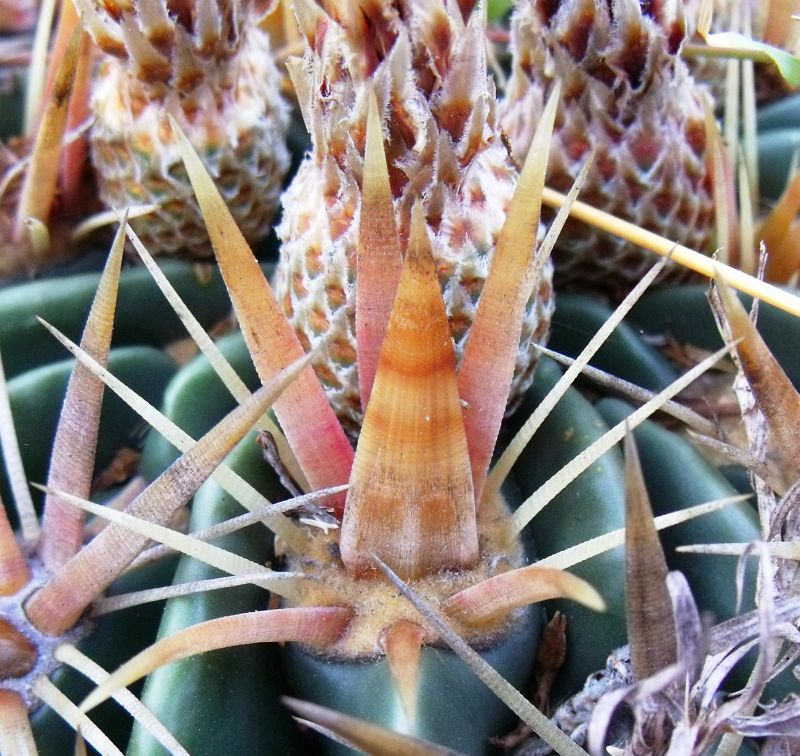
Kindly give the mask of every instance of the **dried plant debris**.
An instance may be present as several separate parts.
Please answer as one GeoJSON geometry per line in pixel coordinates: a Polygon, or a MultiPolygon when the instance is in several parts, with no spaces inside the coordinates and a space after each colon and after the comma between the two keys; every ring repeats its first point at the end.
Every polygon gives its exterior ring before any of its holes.
{"type": "MultiPolygon", "coordinates": [[[[705,753],[725,732],[748,737],[767,737],[773,735],[772,720],[781,721],[783,729],[781,735],[797,735],[800,731],[796,696],[790,696],[783,701],[768,707],[764,706],[756,713],[765,685],[782,668],[781,651],[784,642],[795,645],[799,636],[790,619],[797,619],[796,605],[789,613],[779,612],[775,594],[771,588],[771,566],[766,551],[762,550],[760,563],[762,580],[758,598],[757,627],[749,615],[725,623],[724,640],[712,633],[705,633],[685,584],[673,574],[668,581],[675,606],[676,626],[679,630],[679,664],[637,684],[619,697],[619,702],[626,699],[638,720],[637,707],[647,694],[660,697],[664,709],[671,712],[673,729],[665,752],[693,754],[705,753]],[[728,675],[751,649],[757,649],[758,657],[747,684],[737,693],[726,695],[724,691],[728,675]]],[[[599,752],[605,717],[610,715],[598,708],[590,728],[590,745],[595,752],[599,752]]]]}
{"type": "MultiPolygon", "coordinates": [[[[589,721],[599,701],[605,694],[622,689],[627,689],[633,682],[633,674],[631,666],[629,649],[627,645],[614,650],[608,658],[605,668],[590,675],[580,691],[563,702],[552,714],[552,721],[563,731],[567,733],[578,745],[585,744],[589,721]]],[[[548,744],[535,737],[521,744],[513,752],[514,756],[543,756],[554,753],[548,744]]],[[[610,727],[618,726],[615,721],[610,727]]],[[[620,731],[619,738],[623,737],[620,731]]]]}
{"type": "MultiPolygon", "coordinates": [[[[747,428],[750,402],[745,395],[749,391],[752,395],[752,400],[763,415],[763,421],[754,421],[759,425],[765,421],[774,452],[782,457],[787,474],[795,481],[800,474],[800,396],[783,370],[759,334],[755,325],[721,276],[717,281],[718,297],[713,297],[715,312],[722,326],[723,334],[736,342],[735,357],[746,386],[736,388],[747,428]]],[[[757,427],[747,429],[752,442],[759,433],[757,427]]]]}
{"type": "MultiPolygon", "coordinates": [[[[769,544],[743,545],[738,591],[742,592],[744,562],[751,556],[759,557],[760,579],[757,600],[758,609],[709,628],[682,573],[666,571],[631,435],[625,443],[627,503],[626,521],[628,628],[630,644],[611,653],[604,670],[589,676],[582,690],[562,703],[553,714],[551,721],[580,745],[599,755],[611,747],[630,754],[703,754],[713,747],[721,754],[736,754],[743,738],[755,738],[767,753],[794,753],[800,736],[800,698],[793,678],[800,679],[800,628],[800,598],[793,583],[786,581],[786,568],[778,576],[781,561],[771,559],[769,544]],[[777,677],[776,688],[765,687],[777,677]],[[749,675],[744,684],[735,678],[749,675]]],[[[786,536],[788,520],[797,520],[799,481],[771,509],[769,538],[779,540],[786,536]]],[[[517,756],[531,756],[552,753],[548,745],[534,736],[521,742],[517,731],[502,742],[517,756]]],[[[792,578],[796,572],[796,562],[791,562],[792,578]]]]}
{"type": "MultiPolygon", "coordinates": [[[[627,645],[613,651],[604,669],[589,676],[582,690],[558,706],[551,720],[581,746],[588,741],[592,753],[604,753],[604,744],[615,744],[630,753],[704,754],[726,731],[750,738],[767,738],[763,753],[795,753],[791,749],[800,734],[800,697],[793,695],[780,702],[766,701],[754,714],[754,704],[769,679],[797,661],[799,632],[792,624],[800,614],[800,599],[779,600],[762,588],[759,609],[742,615],[710,628],[705,627],[683,576],[673,571],[666,580],[672,599],[680,661],[641,681],[635,682],[627,645]],[[727,676],[753,648],[758,648],[758,662],[746,687],[730,696],[722,688],[727,676]],[[647,730],[642,723],[653,722],[654,716],[665,738],[660,744],[629,741],[635,724],[640,732],[647,730]],[[666,720],[657,721],[662,713],[667,715],[666,720]],[[775,650],[785,643],[784,651],[775,650]]],[[[542,740],[530,739],[514,750],[514,756],[543,756],[554,752],[542,740]]]]}

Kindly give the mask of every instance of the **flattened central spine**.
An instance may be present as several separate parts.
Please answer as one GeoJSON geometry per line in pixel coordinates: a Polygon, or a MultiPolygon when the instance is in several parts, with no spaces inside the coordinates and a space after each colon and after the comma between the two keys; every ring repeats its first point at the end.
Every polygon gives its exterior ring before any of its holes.
{"type": "Polygon", "coordinates": [[[454,349],[433,262],[421,204],[415,207],[405,264],[378,363],[375,380],[358,445],[342,525],[341,556],[350,573],[360,574],[375,570],[374,553],[405,579],[415,579],[446,568],[469,568],[478,561],[478,540],[471,469],[456,379],[454,349]]]}

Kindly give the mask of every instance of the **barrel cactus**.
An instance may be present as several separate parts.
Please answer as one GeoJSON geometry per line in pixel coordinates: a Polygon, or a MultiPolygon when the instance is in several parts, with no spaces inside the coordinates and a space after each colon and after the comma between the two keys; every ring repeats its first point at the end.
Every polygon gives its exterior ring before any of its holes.
{"type": "MultiPolygon", "coordinates": [[[[306,56],[290,65],[313,144],[284,200],[283,248],[272,289],[273,264],[257,262],[209,156],[176,114],[164,114],[181,174],[193,189],[217,263],[211,271],[173,260],[156,264],[124,219],[102,272],[26,283],[1,291],[0,340],[11,402],[0,401],[6,517],[0,521],[0,746],[4,753],[73,753],[84,741],[100,754],[343,753],[484,753],[521,718],[528,730],[501,742],[524,753],[579,753],[613,743],[650,753],[736,749],[737,733],[769,739],[767,750],[797,735],[790,674],[766,685],[782,638],[791,668],[797,618],[794,488],[800,469],[794,443],[800,369],[786,337],[797,330],[797,298],[720,265],[713,311],[701,286],[645,290],[663,275],[664,263],[615,287],[624,304],[614,311],[597,293],[561,293],[553,315],[547,247],[537,220],[570,92],[554,87],[518,167],[496,125],[493,84],[485,75],[483,5],[424,0],[348,3],[296,3],[306,56]],[[156,289],[169,299],[202,354],[179,367],[161,348],[182,334],[156,289]],[[792,315],[762,303],[756,333],[726,280],[771,298],[792,315]],[[751,568],[739,575],[733,558],[761,539],[759,585],[751,568]],[[728,351],[741,369],[732,395],[727,372],[706,373],[728,351]],[[230,310],[239,327],[216,341],[206,332],[230,310]],[[126,235],[148,268],[120,268],[126,235]],[[750,472],[759,508],[736,499],[750,472]],[[143,429],[110,393],[118,394],[152,429],[143,429]],[[780,700],[776,710],[752,713],[750,703],[780,700]],[[629,704],[634,720],[613,717],[618,701],[629,704]],[[705,633],[698,609],[720,623],[705,633]],[[462,245],[453,253],[452,235],[463,226],[462,245]],[[731,396],[742,403],[730,424],[731,396]],[[745,686],[744,698],[723,692],[745,686]],[[735,436],[742,417],[748,437],[735,436]]],[[[99,17],[134,38],[133,18],[151,27],[160,3],[103,4],[99,17]]],[[[165,5],[178,36],[202,4],[165,5]]]]}

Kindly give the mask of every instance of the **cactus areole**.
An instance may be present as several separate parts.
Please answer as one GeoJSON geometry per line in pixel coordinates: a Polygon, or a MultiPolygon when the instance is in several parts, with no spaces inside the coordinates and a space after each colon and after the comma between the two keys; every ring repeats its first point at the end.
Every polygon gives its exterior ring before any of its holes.
{"type": "MultiPolygon", "coordinates": [[[[301,554],[289,553],[290,568],[317,577],[302,590],[302,600],[315,606],[341,603],[357,608],[349,629],[335,651],[353,657],[370,656],[378,652],[383,635],[401,622],[421,622],[417,612],[378,571],[376,556],[404,580],[415,581],[416,589],[436,606],[440,600],[498,572],[520,567],[525,559],[518,541],[508,538],[504,528],[508,513],[505,502],[497,496],[477,506],[457,384],[454,351],[419,205],[415,213],[403,272],[378,363],[376,376],[357,449],[340,531],[314,535],[301,554]]],[[[480,629],[461,628],[467,637],[484,639],[507,632],[520,616],[510,616],[480,629]]]]}

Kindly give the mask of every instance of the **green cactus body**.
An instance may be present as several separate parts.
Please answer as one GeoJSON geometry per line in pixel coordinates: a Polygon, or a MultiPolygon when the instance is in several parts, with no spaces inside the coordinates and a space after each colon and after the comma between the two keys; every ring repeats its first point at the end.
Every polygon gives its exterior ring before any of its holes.
{"type": "MultiPolygon", "coordinates": [[[[611,374],[656,392],[664,388],[677,378],[677,372],[663,355],[644,341],[632,326],[623,320],[593,358],[590,364],[611,374]]],[[[588,295],[566,293],[559,296],[556,313],[553,318],[551,335],[547,345],[553,350],[572,357],[577,356],[595,333],[612,314],[612,309],[605,303],[588,295]]]]}
{"type": "MultiPolygon", "coordinates": [[[[707,287],[699,284],[649,293],[633,308],[630,319],[649,338],[671,338],[680,343],[687,344],[713,351],[722,345],[722,340],[712,312],[708,305],[707,287]]],[[[797,322],[795,317],[762,301],[759,306],[758,327],[765,341],[796,387],[800,387],[800,356],[792,338],[787,338],[787,334],[793,333],[797,322]]],[[[741,299],[748,308],[752,303],[752,297],[741,295],[741,299]]]]}
{"type": "MultiPolygon", "coordinates": [[[[575,566],[572,572],[589,580],[602,593],[607,605],[606,613],[598,614],[572,602],[560,601],[550,602],[549,609],[561,611],[567,618],[567,657],[554,691],[554,698],[565,696],[579,687],[588,674],[603,667],[609,652],[625,642],[625,615],[624,592],[620,589],[624,582],[624,555],[622,547],[575,566]],[[585,642],[588,634],[596,640],[585,642]]],[[[620,455],[615,451],[606,455],[578,478],[541,512],[530,525],[539,557],[545,557],[605,532],[624,526],[624,480],[620,455]]],[[[572,388],[560,402],[528,445],[515,466],[514,473],[524,494],[529,495],[545,482],[552,474],[602,435],[609,428],[586,400],[572,388]]],[[[550,359],[543,359],[538,369],[535,384],[526,396],[520,410],[520,416],[525,418],[546,395],[561,375],[559,368],[550,359]]]]}
{"type": "MultiPolygon", "coordinates": [[[[25,370],[63,358],[64,350],[35,318],[39,316],[74,340],[79,336],[98,284],[99,273],[83,273],[4,287],[0,296],[0,342],[6,375],[11,377],[25,370]]],[[[178,318],[166,302],[148,272],[141,266],[122,271],[118,298],[114,345],[149,345],[162,347],[183,336],[185,332],[178,318]]],[[[187,305],[204,327],[209,328],[228,314],[230,304],[219,273],[212,267],[174,260],[162,263],[162,271],[187,305]]]]}
{"type": "MultiPolygon", "coordinates": [[[[213,370],[205,357],[199,356],[181,369],[165,390],[162,401],[162,410],[165,415],[175,420],[187,433],[196,438],[208,430],[229,411],[235,407],[235,400],[213,370]],[[205,397],[202,406],[198,407],[196,396],[205,397]]],[[[149,433],[144,446],[141,471],[148,480],[153,480],[178,458],[179,451],[158,433],[149,433]]],[[[241,334],[235,333],[221,338],[218,343],[219,350],[252,389],[257,385],[257,378],[241,334]]]]}
{"type": "MultiPolygon", "coordinates": [[[[386,726],[399,732],[410,734],[464,753],[477,754],[488,753],[488,738],[506,733],[513,725],[512,713],[486,688],[476,685],[474,674],[450,650],[433,647],[423,647],[420,667],[419,700],[424,703],[412,718],[404,708],[385,658],[355,662],[344,662],[316,656],[295,645],[289,645],[282,656],[288,687],[296,695],[386,726]]],[[[528,610],[528,617],[515,632],[492,647],[480,650],[481,656],[516,688],[522,688],[529,680],[541,621],[541,610],[528,610]]],[[[348,749],[323,744],[325,750],[334,753],[353,753],[348,749]]]]}

